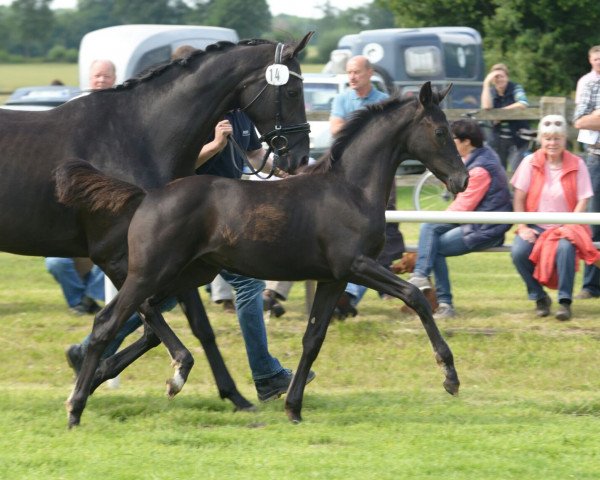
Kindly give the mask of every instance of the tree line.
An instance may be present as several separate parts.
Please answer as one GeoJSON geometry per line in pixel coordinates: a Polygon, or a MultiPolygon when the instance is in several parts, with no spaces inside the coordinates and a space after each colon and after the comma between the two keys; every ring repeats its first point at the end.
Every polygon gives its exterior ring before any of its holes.
{"type": "Polygon", "coordinates": [[[9,6],[0,6],[0,62],[43,60],[76,62],[79,43],[85,33],[108,26],[141,23],[211,25],[234,28],[241,38],[266,38],[283,41],[301,37],[309,30],[315,30],[314,45],[305,61],[324,64],[341,36],[367,29],[399,27],[444,26],[469,26],[479,31],[483,36],[486,65],[501,62],[508,64],[513,79],[524,85],[531,95],[568,95],[573,90],[577,78],[588,70],[587,53],[590,46],[600,44],[600,9],[596,0],[475,0],[374,0],[366,6],[339,11],[326,0],[321,5],[323,18],[313,19],[284,15],[272,16],[266,0],[78,0],[76,9],[54,10],[50,8],[51,0],[14,0],[9,6]]]}

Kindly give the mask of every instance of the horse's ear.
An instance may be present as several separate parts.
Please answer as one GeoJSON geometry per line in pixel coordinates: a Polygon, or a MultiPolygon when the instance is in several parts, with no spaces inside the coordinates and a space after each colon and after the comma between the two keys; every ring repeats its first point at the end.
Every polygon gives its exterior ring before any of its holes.
{"type": "Polygon", "coordinates": [[[427,107],[433,105],[433,94],[430,81],[426,81],[422,86],[419,95],[419,100],[423,107],[427,107]]]}
{"type": "Polygon", "coordinates": [[[295,57],[305,48],[308,43],[315,32],[313,31],[309,31],[305,36],[294,48],[292,56],[295,57]]]}
{"type": "Polygon", "coordinates": [[[438,93],[438,103],[441,103],[442,101],[450,91],[452,88],[453,84],[451,82],[445,89],[438,93]]]}

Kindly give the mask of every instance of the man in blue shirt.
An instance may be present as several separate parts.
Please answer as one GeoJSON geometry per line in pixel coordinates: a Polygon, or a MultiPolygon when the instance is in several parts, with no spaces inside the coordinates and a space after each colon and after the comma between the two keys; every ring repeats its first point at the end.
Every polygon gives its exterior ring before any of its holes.
{"type": "MultiPolygon", "coordinates": [[[[292,378],[292,372],[288,369],[283,368],[279,361],[269,353],[263,314],[263,291],[265,287],[264,281],[222,270],[220,274],[235,290],[236,311],[244,340],[248,359],[257,391],[259,401],[267,401],[278,397],[286,392],[292,378]]],[[[259,167],[265,152],[258,138],[254,125],[244,112],[237,110],[229,113],[216,125],[213,139],[203,146],[196,163],[196,173],[213,175],[230,178],[241,178],[245,160],[237,150],[228,148],[227,140],[231,136],[245,153],[249,160],[255,168],[259,167]]],[[[316,376],[312,370],[308,375],[307,384],[316,376]]]]}
{"type": "Polygon", "coordinates": [[[339,94],[334,98],[330,118],[330,129],[332,136],[336,135],[347,120],[351,113],[358,109],[370,104],[376,103],[387,98],[388,94],[375,89],[371,83],[371,78],[374,72],[369,60],[360,54],[348,60],[346,67],[350,88],[344,92],[339,94]]]}
{"type": "MultiPolygon", "coordinates": [[[[350,88],[336,96],[333,101],[330,119],[330,129],[332,136],[336,136],[353,112],[370,104],[376,103],[388,98],[388,94],[380,91],[373,87],[371,80],[374,71],[370,62],[365,56],[357,55],[348,60],[346,67],[350,88]]],[[[401,257],[404,251],[404,241],[396,223],[386,223],[386,242],[383,250],[378,258],[378,262],[387,268],[391,265],[392,261],[401,257]]],[[[357,314],[356,306],[366,291],[366,287],[348,282],[345,292],[341,295],[336,308],[336,314],[340,319],[357,314]]],[[[395,210],[396,196],[395,182],[387,206],[387,210],[395,210]]]]}

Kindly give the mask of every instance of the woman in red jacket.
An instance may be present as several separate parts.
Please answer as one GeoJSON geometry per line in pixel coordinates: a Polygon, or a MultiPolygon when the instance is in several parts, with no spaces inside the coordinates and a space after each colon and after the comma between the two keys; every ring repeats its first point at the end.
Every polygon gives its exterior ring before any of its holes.
{"type": "MultiPolygon", "coordinates": [[[[544,317],[550,314],[551,299],[542,287],[557,288],[559,306],[555,316],[559,320],[571,319],[571,304],[577,258],[581,258],[590,264],[600,260],[600,254],[593,246],[589,225],[545,225],[519,224],[512,248],[512,261],[526,284],[529,299],[536,301],[536,316],[544,317]]],[[[566,150],[567,126],[565,118],[559,115],[547,115],[541,119],[538,128],[539,150],[524,159],[511,180],[514,190],[513,208],[515,212],[585,212],[588,200],[593,194],[589,172],[583,160],[566,150]]]]}

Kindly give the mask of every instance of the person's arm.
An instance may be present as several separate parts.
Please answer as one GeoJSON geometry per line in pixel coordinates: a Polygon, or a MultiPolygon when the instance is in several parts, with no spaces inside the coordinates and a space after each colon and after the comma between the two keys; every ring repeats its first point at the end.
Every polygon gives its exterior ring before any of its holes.
{"type": "Polygon", "coordinates": [[[583,115],[576,120],[574,124],[575,128],[580,129],[595,130],[600,131],[600,108],[587,115],[583,115]]]}
{"type": "Polygon", "coordinates": [[[573,211],[573,212],[577,213],[582,212],[587,212],[587,210],[588,198],[585,198],[578,201],[573,211]]]}
{"type": "Polygon", "coordinates": [[[491,93],[491,87],[493,83],[495,76],[495,72],[490,72],[485,78],[483,82],[481,97],[481,107],[484,109],[489,109],[493,108],[493,101],[491,93]]]}
{"type": "MultiPolygon", "coordinates": [[[[525,212],[525,205],[527,193],[524,191],[514,187],[513,198],[513,212],[525,212]]],[[[531,228],[525,224],[518,224],[516,233],[524,240],[534,244],[538,235],[537,231],[531,228]]]]}
{"type": "Polygon", "coordinates": [[[506,109],[519,109],[526,108],[529,104],[526,94],[523,87],[519,84],[514,84],[513,95],[515,99],[514,103],[502,108],[506,109]]]}
{"type": "MultiPolygon", "coordinates": [[[[254,169],[258,169],[262,164],[265,154],[267,153],[265,149],[261,147],[261,148],[255,150],[247,151],[246,154],[249,161],[254,168],[254,169]]],[[[272,162],[272,156],[269,156],[266,162],[264,168],[260,171],[267,173],[271,171],[273,163],[272,162]]],[[[282,178],[289,176],[288,173],[278,168],[276,168],[274,172],[275,176],[282,178]]]]}
{"type": "Polygon", "coordinates": [[[197,158],[195,167],[198,168],[211,158],[224,149],[227,143],[228,136],[232,134],[232,126],[228,120],[221,120],[215,128],[215,138],[210,142],[203,146],[197,158]]]}
{"type": "Polygon", "coordinates": [[[330,126],[330,132],[332,136],[335,136],[341,129],[345,123],[345,120],[342,118],[334,116],[330,116],[329,120],[330,126]]]}
{"type": "Polygon", "coordinates": [[[487,192],[491,183],[491,177],[489,173],[485,168],[479,167],[475,167],[469,171],[469,181],[467,189],[463,192],[459,193],[454,201],[447,208],[448,211],[474,211],[481,201],[487,192]]]}

